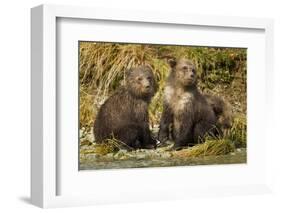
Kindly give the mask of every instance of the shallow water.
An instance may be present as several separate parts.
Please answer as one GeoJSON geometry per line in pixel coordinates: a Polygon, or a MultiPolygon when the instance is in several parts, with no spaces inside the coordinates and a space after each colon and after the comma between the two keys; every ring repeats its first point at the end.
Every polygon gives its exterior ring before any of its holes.
{"type": "MultiPolygon", "coordinates": [[[[116,153],[109,153],[105,155],[100,155],[95,153],[95,147],[93,131],[91,131],[84,135],[80,140],[80,170],[112,169],[129,168],[159,167],[184,166],[206,165],[225,164],[237,164],[246,163],[247,159],[247,148],[238,148],[233,152],[226,155],[211,156],[193,157],[186,157],[184,153],[187,149],[179,151],[169,151],[173,143],[170,141],[170,146],[155,149],[145,150],[128,151],[124,150],[120,150],[116,153]]],[[[156,127],[152,132],[156,133],[158,130],[156,127]]],[[[83,135],[82,131],[79,135],[83,135]]]]}
{"type": "Polygon", "coordinates": [[[135,168],[152,167],[160,167],[183,166],[205,165],[224,164],[237,164],[246,163],[247,159],[246,149],[237,149],[236,151],[226,155],[213,156],[195,157],[182,157],[174,156],[172,152],[150,151],[140,151],[136,153],[129,152],[125,152],[119,155],[109,154],[105,156],[99,156],[95,154],[91,153],[87,154],[81,154],[80,159],[80,170],[105,169],[135,168]]]}

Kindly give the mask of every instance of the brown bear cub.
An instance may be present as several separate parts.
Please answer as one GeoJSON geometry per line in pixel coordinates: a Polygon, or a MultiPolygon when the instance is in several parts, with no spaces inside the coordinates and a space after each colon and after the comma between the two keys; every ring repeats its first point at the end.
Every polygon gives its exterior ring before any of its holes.
{"type": "Polygon", "coordinates": [[[172,149],[177,150],[181,149],[186,146],[196,144],[204,141],[204,137],[208,134],[217,134],[216,124],[217,118],[213,109],[208,103],[205,96],[201,94],[197,88],[197,78],[195,65],[190,60],[184,59],[177,60],[169,60],[171,70],[165,85],[164,94],[164,99],[163,112],[160,123],[160,130],[157,138],[163,143],[169,139],[171,131],[171,137],[175,142],[172,149]]]}
{"type": "Polygon", "coordinates": [[[140,66],[138,67],[127,71],[125,85],[116,90],[114,94],[106,100],[106,101],[101,107],[97,115],[94,125],[94,135],[97,143],[103,142],[107,139],[114,138],[126,144],[125,148],[129,149],[148,148],[156,148],[156,140],[152,138],[149,128],[148,108],[150,101],[157,89],[157,85],[151,68],[147,66],[140,66]]]}
{"type": "Polygon", "coordinates": [[[214,95],[208,94],[203,95],[205,96],[208,103],[212,108],[216,116],[217,121],[216,122],[216,126],[218,130],[219,130],[221,135],[225,134],[228,129],[230,129],[233,123],[233,114],[232,109],[230,103],[229,103],[222,98],[214,95]]]}

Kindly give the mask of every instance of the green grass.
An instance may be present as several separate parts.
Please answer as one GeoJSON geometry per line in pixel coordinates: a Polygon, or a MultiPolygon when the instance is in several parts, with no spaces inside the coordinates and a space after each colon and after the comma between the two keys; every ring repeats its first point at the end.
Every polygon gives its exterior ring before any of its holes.
{"type": "Polygon", "coordinates": [[[228,48],[215,48],[197,47],[175,46],[147,45],[85,42],[80,42],[80,61],[79,65],[80,69],[79,75],[80,81],[80,128],[84,127],[88,129],[92,127],[97,111],[100,106],[114,90],[124,83],[126,70],[136,66],[145,64],[151,66],[159,85],[159,89],[152,101],[149,114],[151,123],[158,124],[162,110],[163,89],[169,72],[167,60],[172,57],[187,57],[193,60],[197,67],[199,75],[199,87],[203,90],[210,90],[224,96],[232,103],[242,103],[242,107],[237,108],[245,114],[246,96],[246,49],[228,48]]]}
{"type": "MultiPolygon", "coordinates": [[[[198,86],[202,92],[209,92],[221,96],[231,104],[234,112],[234,121],[232,127],[226,133],[225,138],[213,139],[208,139],[204,144],[200,144],[188,149],[188,156],[216,155],[229,153],[234,146],[239,147],[246,147],[246,131],[247,127],[246,118],[246,66],[247,54],[246,49],[232,48],[218,48],[175,46],[124,44],[85,42],[80,42],[79,80],[80,82],[80,128],[90,131],[93,125],[98,109],[104,102],[120,85],[124,84],[126,70],[139,65],[148,65],[152,67],[154,74],[159,85],[158,91],[155,95],[149,107],[150,125],[158,125],[162,111],[163,92],[166,79],[169,73],[168,59],[173,58],[185,57],[193,60],[198,70],[199,82],[198,86]]],[[[99,144],[95,145],[95,152],[103,154],[114,152],[120,149],[122,144],[115,140],[110,140],[103,144],[99,144]]]]}

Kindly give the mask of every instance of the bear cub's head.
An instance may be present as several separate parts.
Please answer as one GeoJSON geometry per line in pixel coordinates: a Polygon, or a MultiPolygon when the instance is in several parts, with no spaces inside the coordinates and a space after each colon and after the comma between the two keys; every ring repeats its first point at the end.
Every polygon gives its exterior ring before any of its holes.
{"type": "Polygon", "coordinates": [[[127,88],[132,95],[138,98],[145,99],[151,99],[157,90],[157,84],[153,73],[151,68],[148,66],[140,66],[135,68],[134,68],[127,71],[126,78],[126,84],[127,88]]]}
{"type": "Polygon", "coordinates": [[[184,87],[191,87],[196,86],[197,80],[196,68],[193,62],[190,60],[183,58],[176,60],[175,59],[171,59],[168,61],[171,68],[172,73],[174,76],[175,81],[176,79],[177,84],[179,84],[184,87]]]}

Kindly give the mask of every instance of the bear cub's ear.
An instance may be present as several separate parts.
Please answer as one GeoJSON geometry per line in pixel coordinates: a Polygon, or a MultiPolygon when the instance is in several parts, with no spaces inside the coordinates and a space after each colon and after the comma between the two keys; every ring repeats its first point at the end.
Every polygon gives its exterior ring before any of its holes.
{"type": "Polygon", "coordinates": [[[175,67],[177,63],[176,59],[172,58],[173,59],[169,59],[168,62],[171,68],[174,68],[175,67]]]}

